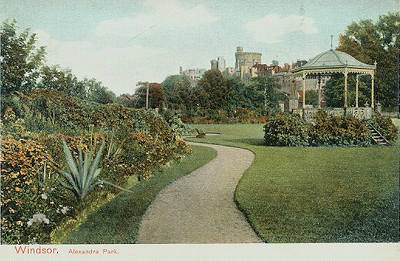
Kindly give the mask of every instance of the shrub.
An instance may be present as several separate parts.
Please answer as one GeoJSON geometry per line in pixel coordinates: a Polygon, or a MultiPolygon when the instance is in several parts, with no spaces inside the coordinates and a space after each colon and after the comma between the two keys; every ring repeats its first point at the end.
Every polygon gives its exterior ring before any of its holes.
{"type": "Polygon", "coordinates": [[[283,146],[304,146],[308,145],[308,139],[307,126],[306,122],[297,115],[284,113],[277,113],[269,118],[267,122],[264,127],[265,136],[264,137],[266,145],[283,146]]]}
{"type": "Polygon", "coordinates": [[[363,146],[371,144],[371,134],[368,129],[366,124],[367,123],[349,115],[340,117],[326,114],[328,113],[320,110],[316,115],[314,123],[306,123],[299,115],[283,113],[279,113],[273,116],[269,119],[264,127],[265,135],[265,141],[266,145],[285,146],[304,146],[308,145],[315,146],[325,145],[346,146],[352,146],[354,145],[363,146]]]}
{"type": "Polygon", "coordinates": [[[309,143],[314,146],[325,145],[349,146],[350,145],[367,145],[371,143],[371,135],[366,125],[366,123],[350,115],[338,117],[339,116],[328,115],[328,113],[324,111],[318,111],[315,117],[315,123],[309,126],[309,143]]]}
{"type": "Polygon", "coordinates": [[[171,111],[168,110],[163,113],[163,116],[165,120],[169,126],[176,135],[180,135],[181,136],[190,133],[191,129],[185,124],[183,122],[180,117],[180,116],[177,112],[171,111]]]}

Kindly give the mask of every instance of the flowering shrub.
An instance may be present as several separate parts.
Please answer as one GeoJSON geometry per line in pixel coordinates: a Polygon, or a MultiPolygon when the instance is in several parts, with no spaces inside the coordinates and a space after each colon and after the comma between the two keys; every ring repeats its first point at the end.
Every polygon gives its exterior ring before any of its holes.
{"type": "Polygon", "coordinates": [[[345,145],[343,146],[352,145],[366,145],[371,144],[371,135],[366,125],[366,123],[350,115],[340,117],[331,115],[324,111],[319,111],[316,115],[315,120],[315,124],[309,126],[309,140],[310,144],[315,146],[322,145],[345,145]]]}
{"type": "MultiPolygon", "coordinates": [[[[153,170],[190,152],[190,147],[177,135],[179,131],[173,130],[163,118],[152,110],[138,110],[114,104],[106,105],[83,101],[52,91],[40,89],[27,94],[19,94],[14,97],[19,102],[9,102],[2,115],[2,147],[1,156],[2,194],[1,198],[2,210],[1,222],[2,226],[2,239],[4,243],[20,244],[25,243],[48,243],[50,232],[68,216],[76,216],[81,209],[71,193],[59,184],[58,169],[66,169],[67,164],[63,151],[61,139],[65,139],[73,157],[77,159],[79,148],[84,152],[95,152],[104,141],[105,147],[99,163],[103,168],[99,177],[101,180],[123,186],[131,174],[149,179],[153,170]]],[[[116,192],[113,188],[98,186],[87,198],[87,202],[96,202],[96,198],[103,197],[116,192]]]]}
{"type": "Polygon", "coordinates": [[[2,137],[1,164],[2,192],[1,196],[2,214],[1,220],[2,230],[2,242],[12,244],[47,242],[49,231],[54,228],[58,221],[62,219],[64,215],[56,213],[59,198],[54,195],[57,190],[53,177],[53,172],[57,167],[53,162],[52,157],[42,144],[32,139],[26,138],[20,138],[16,139],[13,135],[7,135],[2,137]]]}

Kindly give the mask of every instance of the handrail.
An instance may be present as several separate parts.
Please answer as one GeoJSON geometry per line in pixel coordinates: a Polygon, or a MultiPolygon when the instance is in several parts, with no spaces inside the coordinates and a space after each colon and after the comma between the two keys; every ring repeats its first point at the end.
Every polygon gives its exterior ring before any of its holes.
{"type": "Polygon", "coordinates": [[[386,139],[372,124],[368,122],[368,126],[369,126],[375,130],[385,141],[388,145],[389,144],[391,143],[387,140],[386,139]]]}

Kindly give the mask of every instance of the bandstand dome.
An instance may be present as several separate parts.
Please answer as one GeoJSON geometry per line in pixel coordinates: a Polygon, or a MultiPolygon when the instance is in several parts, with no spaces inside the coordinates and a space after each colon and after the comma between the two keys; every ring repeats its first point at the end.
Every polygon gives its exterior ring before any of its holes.
{"type": "Polygon", "coordinates": [[[307,62],[304,66],[293,69],[292,72],[295,72],[303,70],[327,69],[330,68],[341,68],[348,67],[346,68],[369,69],[374,69],[377,67],[374,65],[369,65],[361,62],[356,59],[350,55],[346,53],[331,49],[321,53],[316,56],[307,62]]]}

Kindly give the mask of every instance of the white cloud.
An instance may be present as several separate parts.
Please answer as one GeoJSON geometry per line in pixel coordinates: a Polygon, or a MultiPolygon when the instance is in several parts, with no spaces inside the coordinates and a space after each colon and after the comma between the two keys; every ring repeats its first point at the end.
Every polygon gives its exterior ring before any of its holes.
{"type": "Polygon", "coordinates": [[[143,4],[148,10],[148,12],[142,13],[132,17],[125,17],[123,18],[106,20],[102,22],[96,27],[95,32],[97,36],[115,35],[125,37],[131,37],[137,34],[139,34],[153,27],[160,29],[172,27],[177,28],[187,28],[204,24],[209,24],[214,22],[218,19],[210,13],[204,5],[197,5],[193,7],[186,7],[178,0],[167,1],[151,0],[147,0],[143,4]]]}
{"type": "Polygon", "coordinates": [[[90,41],[60,41],[53,38],[49,33],[39,30],[36,32],[38,36],[38,44],[46,46],[47,56],[47,65],[58,64],[63,68],[70,68],[75,75],[82,79],[86,77],[90,78],[94,77],[112,90],[117,94],[126,93],[133,93],[138,80],[160,81],[164,79],[166,72],[158,69],[163,65],[159,65],[159,57],[163,55],[163,50],[154,48],[150,48],[136,45],[118,48],[119,47],[101,47],[90,41]]]}
{"type": "Polygon", "coordinates": [[[270,43],[274,43],[281,42],[284,36],[290,33],[295,32],[302,32],[306,34],[312,34],[317,33],[317,29],[314,22],[313,18],[304,16],[291,15],[284,17],[277,14],[268,14],[263,17],[257,20],[251,21],[246,24],[247,31],[253,34],[254,39],[259,42],[270,43]]]}

